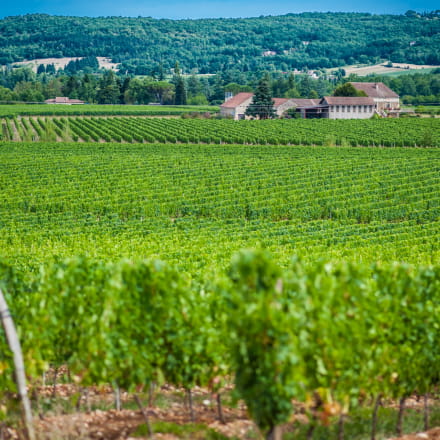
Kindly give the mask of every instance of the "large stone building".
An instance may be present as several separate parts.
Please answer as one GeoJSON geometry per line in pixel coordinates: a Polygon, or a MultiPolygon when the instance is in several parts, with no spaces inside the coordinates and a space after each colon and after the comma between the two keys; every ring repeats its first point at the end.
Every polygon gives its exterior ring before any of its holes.
{"type": "Polygon", "coordinates": [[[350,82],[357,90],[365,92],[368,97],[373,99],[376,105],[378,112],[381,112],[391,110],[398,110],[400,107],[400,102],[399,95],[393,91],[381,82],[350,82]]]}
{"type": "MultiPolygon", "coordinates": [[[[315,99],[293,98],[273,98],[274,104],[274,109],[278,117],[283,117],[287,110],[295,108],[302,118],[356,119],[365,119],[370,118],[376,113],[386,117],[386,112],[397,111],[400,107],[400,101],[398,95],[382,83],[373,83],[354,82],[350,83],[359,91],[364,91],[367,97],[343,97],[325,96],[321,100],[315,99]]],[[[226,101],[220,107],[220,112],[222,116],[232,117],[237,120],[246,118],[246,110],[252,102],[253,94],[243,92],[231,97],[227,97],[226,101]]]]}
{"type": "Polygon", "coordinates": [[[330,119],[367,119],[372,117],[376,110],[376,106],[374,100],[368,97],[342,97],[326,96],[320,101],[320,105],[325,109],[327,113],[326,117],[330,119]]]}

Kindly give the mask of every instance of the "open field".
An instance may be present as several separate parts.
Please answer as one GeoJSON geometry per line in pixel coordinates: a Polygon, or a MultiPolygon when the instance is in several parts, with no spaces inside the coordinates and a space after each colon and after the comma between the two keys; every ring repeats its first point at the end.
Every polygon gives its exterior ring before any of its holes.
{"type": "MultiPolygon", "coordinates": [[[[365,76],[373,74],[381,75],[388,74],[422,73],[430,73],[433,69],[440,68],[440,66],[436,65],[419,65],[404,63],[393,63],[392,67],[387,67],[387,63],[381,63],[379,64],[362,66],[364,65],[340,66],[345,70],[347,75],[354,74],[361,76],[365,76]]],[[[327,70],[331,71],[336,69],[332,68],[327,70]]]]}
{"type": "MultiPolygon", "coordinates": [[[[75,61],[78,59],[82,59],[82,57],[65,57],[61,58],[41,58],[29,60],[18,62],[13,63],[13,65],[19,67],[30,66],[35,73],[39,65],[48,66],[46,65],[54,64],[56,69],[63,69],[71,61],[75,61]]],[[[112,63],[110,59],[105,57],[97,57],[98,62],[100,68],[109,69],[117,71],[117,63],[112,63]]]]}

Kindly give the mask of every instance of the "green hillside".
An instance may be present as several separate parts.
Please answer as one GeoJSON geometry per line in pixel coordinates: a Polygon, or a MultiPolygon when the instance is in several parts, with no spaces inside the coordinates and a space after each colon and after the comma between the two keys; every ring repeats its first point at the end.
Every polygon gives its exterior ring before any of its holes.
{"type": "Polygon", "coordinates": [[[66,17],[35,14],[0,19],[0,65],[22,60],[50,57],[65,57],[107,56],[117,63],[124,63],[122,68],[129,72],[142,65],[150,69],[155,65],[170,70],[178,60],[186,72],[211,73],[233,69],[245,72],[251,70],[287,70],[306,67],[317,68],[333,67],[347,64],[375,62],[381,59],[388,59],[394,62],[440,65],[440,23],[437,12],[423,14],[389,15],[374,15],[366,13],[308,13],[240,19],[218,19],[176,20],[145,18],[103,17],[96,18],[78,17],[66,17]]]}

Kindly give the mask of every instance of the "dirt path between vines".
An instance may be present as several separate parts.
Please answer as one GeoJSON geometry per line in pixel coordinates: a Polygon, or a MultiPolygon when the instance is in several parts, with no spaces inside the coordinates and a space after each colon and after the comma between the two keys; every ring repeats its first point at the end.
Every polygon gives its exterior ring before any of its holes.
{"type": "MultiPolygon", "coordinates": [[[[145,418],[133,399],[134,395],[121,392],[121,402],[123,409],[119,411],[112,409],[114,404],[114,393],[110,386],[88,388],[88,397],[73,383],[57,385],[55,399],[53,386],[42,386],[35,389],[33,395],[38,395],[38,403],[40,418],[36,418],[35,425],[39,440],[124,440],[147,439],[145,432],[145,418]],[[79,395],[81,404],[77,407],[79,395]],[[46,407],[51,401],[51,407],[46,407]]],[[[226,403],[223,407],[224,424],[220,422],[217,407],[216,396],[202,388],[195,388],[193,392],[195,419],[195,423],[191,423],[190,411],[185,401],[185,390],[165,385],[159,389],[152,405],[147,407],[148,393],[141,394],[144,412],[148,415],[149,422],[156,428],[154,440],[199,440],[223,438],[246,440],[264,440],[256,426],[250,419],[245,405],[241,402],[229,406],[231,385],[224,389],[226,403]],[[216,432],[224,437],[215,437],[216,432]]],[[[406,435],[402,437],[388,437],[388,440],[440,440],[440,428],[435,428],[428,431],[406,435]]],[[[0,425],[0,440],[19,440],[23,438],[15,429],[0,425]]],[[[292,432],[292,422],[307,423],[307,416],[298,413],[286,427],[285,432],[292,432]]],[[[417,399],[409,399],[406,407],[420,409],[423,402],[417,399]]],[[[394,407],[394,403],[390,402],[385,406],[394,407]]]]}

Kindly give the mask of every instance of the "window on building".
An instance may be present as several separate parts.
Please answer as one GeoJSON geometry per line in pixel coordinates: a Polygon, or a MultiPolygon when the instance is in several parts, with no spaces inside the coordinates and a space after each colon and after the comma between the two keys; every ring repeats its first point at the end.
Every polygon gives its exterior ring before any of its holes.
{"type": "Polygon", "coordinates": [[[346,106],[342,105],[342,112],[345,112],[345,107],[346,106]]]}
{"type": "Polygon", "coordinates": [[[351,106],[348,105],[347,108],[347,112],[350,112],[351,110],[351,106]]]}
{"type": "Polygon", "coordinates": [[[336,112],[339,112],[340,107],[338,104],[336,107],[336,112]]]}

